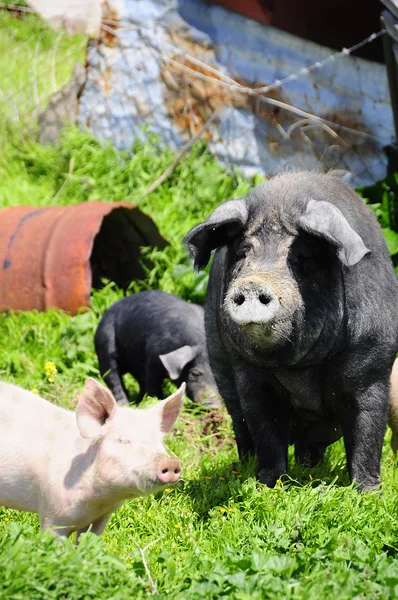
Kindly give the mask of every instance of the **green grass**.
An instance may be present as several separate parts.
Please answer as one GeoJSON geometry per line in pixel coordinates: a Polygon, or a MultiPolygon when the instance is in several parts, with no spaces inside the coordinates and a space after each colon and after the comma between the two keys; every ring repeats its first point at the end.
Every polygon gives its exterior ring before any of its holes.
{"type": "MultiPolygon", "coordinates": [[[[382,463],[383,493],[360,494],[349,485],[342,441],[329,448],[324,462],[313,470],[296,467],[290,451],[290,479],[271,491],[254,480],[254,465],[239,466],[230,421],[226,413],[212,414],[187,402],[168,444],[183,462],[184,482],[154,497],[128,502],[112,518],[101,539],[86,533],[77,549],[71,540],[61,544],[45,532],[39,532],[38,516],[0,508],[0,599],[124,599],[152,597],[154,584],[161,599],[230,598],[240,600],[275,598],[313,599],[390,598],[398,597],[398,493],[397,474],[387,432],[382,463]]],[[[171,245],[163,251],[150,251],[154,267],[143,282],[134,282],[130,291],[160,288],[192,301],[204,302],[208,269],[195,274],[182,247],[182,236],[225,198],[241,196],[261,179],[246,181],[237,173],[226,173],[209,155],[204,144],[198,143],[166,182],[147,198],[143,191],[169,166],[173,155],[151,136],[147,143],[135,142],[131,149],[121,152],[73,129],[66,131],[58,147],[43,147],[17,129],[8,129],[0,159],[0,207],[22,204],[70,204],[94,200],[138,202],[142,210],[150,214],[171,245]]],[[[87,376],[99,376],[92,338],[100,315],[123,293],[110,283],[103,290],[92,293],[92,309],[73,317],[59,311],[0,314],[0,378],[30,389],[63,406],[71,407],[87,376]],[[54,362],[58,370],[55,381],[49,381],[45,366],[48,361],[54,362]]],[[[23,20],[12,24],[16,31],[24,28],[24,39],[40,25],[23,20]]],[[[48,47],[52,46],[57,33],[48,33],[48,47]]],[[[129,377],[128,387],[133,393],[137,385],[129,377]]],[[[19,64],[21,78],[26,76],[24,63],[19,64]]]]}
{"type": "MultiPolygon", "coordinates": [[[[70,37],[63,32],[55,32],[35,15],[26,13],[19,17],[0,9],[0,142],[7,145],[10,133],[23,137],[37,129],[37,117],[53,93],[64,86],[69,80],[76,61],[84,62],[86,40],[85,36],[77,35],[70,37]]],[[[8,2],[8,4],[21,4],[17,2],[8,2]]]]}
{"type": "MultiPolygon", "coordinates": [[[[88,534],[76,550],[70,541],[60,548],[46,533],[40,533],[37,516],[0,508],[0,598],[144,598],[152,595],[152,588],[139,550],[152,543],[145,551],[146,563],[161,598],[311,598],[337,596],[341,598],[394,598],[398,592],[398,487],[392,453],[386,438],[383,462],[383,493],[359,494],[349,485],[342,441],[329,448],[325,462],[312,471],[296,467],[291,456],[290,480],[271,491],[254,481],[254,466],[230,468],[238,460],[230,422],[224,410],[217,426],[206,411],[188,404],[168,444],[184,465],[184,482],[167,493],[128,503],[114,515],[100,540],[88,534]]],[[[110,146],[103,146],[85,134],[72,129],[66,132],[57,148],[44,148],[33,142],[14,141],[8,158],[13,170],[2,174],[1,206],[29,202],[49,205],[57,193],[57,203],[65,204],[98,199],[139,201],[140,207],[151,215],[171,244],[167,250],[150,252],[155,265],[145,281],[133,283],[131,291],[160,288],[194,301],[203,301],[208,272],[194,273],[180,241],[187,230],[224,199],[244,194],[254,182],[226,172],[208,155],[205,144],[198,144],[164,185],[140,201],[146,186],[158,177],[173,157],[169,151],[162,151],[156,140],[136,143],[131,150],[119,153],[110,146]],[[12,182],[16,171],[27,193],[26,197],[12,182]],[[71,159],[74,165],[73,179],[63,186],[71,159]]],[[[0,377],[38,391],[45,397],[70,408],[87,375],[99,376],[92,338],[101,313],[123,293],[112,284],[92,294],[92,309],[73,317],[59,311],[0,314],[0,377]],[[47,380],[45,362],[53,360],[59,372],[54,383],[47,380]]],[[[136,385],[131,377],[127,385],[133,393],[136,385]]]]}

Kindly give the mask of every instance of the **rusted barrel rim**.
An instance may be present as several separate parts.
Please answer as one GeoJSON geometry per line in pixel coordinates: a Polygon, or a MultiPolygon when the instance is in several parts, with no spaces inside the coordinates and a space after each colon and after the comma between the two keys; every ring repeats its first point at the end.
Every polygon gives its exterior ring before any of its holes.
{"type": "Polygon", "coordinates": [[[135,205],[125,202],[110,203],[102,202],[87,202],[81,204],[57,207],[41,207],[29,206],[7,207],[0,211],[0,309],[32,310],[44,310],[54,306],[75,314],[79,308],[90,305],[90,295],[93,279],[98,282],[102,276],[114,280],[121,286],[135,278],[145,276],[139,262],[141,246],[154,246],[163,249],[168,243],[160,234],[154,222],[135,205]]]}

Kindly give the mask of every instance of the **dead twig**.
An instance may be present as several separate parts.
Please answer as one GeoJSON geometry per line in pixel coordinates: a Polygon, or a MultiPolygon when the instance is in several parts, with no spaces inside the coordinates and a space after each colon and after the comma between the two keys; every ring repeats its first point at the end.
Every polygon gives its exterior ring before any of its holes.
{"type": "Polygon", "coordinates": [[[145,197],[150,194],[166,180],[172,173],[176,167],[183,156],[189,151],[193,144],[197,141],[218,115],[220,111],[216,110],[212,114],[199,130],[181,149],[177,154],[172,162],[167,169],[163,172],[161,176],[149,186],[143,195],[140,199],[145,197]]]}
{"type": "Polygon", "coordinates": [[[314,122],[310,119],[301,119],[290,126],[287,131],[287,138],[291,137],[293,130],[300,128],[302,131],[316,127],[320,127],[334,138],[339,140],[342,145],[347,145],[345,141],[330,127],[323,122],[314,122]]]}
{"type": "MultiPolygon", "coordinates": [[[[297,115],[305,119],[309,119],[318,123],[322,123],[333,128],[370,139],[381,140],[378,136],[333,122],[298,108],[285,102],[264,95],[264,93],[270,89],[279,88],[282,81],[286,82],[288,78],[282,80],[261,88],[255,88],[244,86],[237,82],[233,84],[221,79],[216,79],[201,72],[195,70],[185,64],[173,59],[169,56],[166,56],[154,47],[152,47],[153,51],[158,55],[169,69],[181,74],[183,72],[188,73],[194,77],[240,93],[252,97],[259,98],[259,103],[263,102],[282,109],[297,115]]],[[[380,34],[374,34],[377,38],[380,34]]],[[[300,73],[305,72],[302,69],[300,73]]],[[[342,52],[341,55],[347,54],[342,52]]],[[[310,70],[309,66],[306,71],[310,70]]],[[[335,55],[332,59],[335,60],[335,55]]]]}
{"type": "Polygon", "coordinates": [[[72,157],[69,163],[67,176],[52,200],[53,203],[59,196],[64,188],[69,182],[73,175],[74,166],[75,160],[74,162],[74,157],[72,157]]]}
{"type": "Polygon", "coordinates": [[[145,558],[145,551],[150,547],[165,537],[166,536],[162,536],[149,543],[142,549],[137,542],[132,537],[132,540],[136,546],[140,553],[143,564],[150,583],[151,589],[153,594],[158,594],[157,586],[151,574],[145,558]]]}
{"type": "Polygon", "coordinates": [[[7,4],[0,3],[0,9],[5,10],[11,12],[28,13],[32,13],[37,12],[33,9],[28,7],[23,6],[11,5],[5,5],[7,4]]]}

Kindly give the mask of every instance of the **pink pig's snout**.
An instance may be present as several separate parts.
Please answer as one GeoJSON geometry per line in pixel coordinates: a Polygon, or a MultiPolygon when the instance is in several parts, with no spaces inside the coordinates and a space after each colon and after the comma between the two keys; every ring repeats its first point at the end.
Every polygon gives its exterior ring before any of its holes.
{"type": "Polygon", "coordinates": [[[171,483],[175,483],[179,478],[181,474],[181,468],[180,464],[178,460],[174,458],[165,458],[160,461],[158,468],[157,475],[158,480],[163,484],[171,483]]]}

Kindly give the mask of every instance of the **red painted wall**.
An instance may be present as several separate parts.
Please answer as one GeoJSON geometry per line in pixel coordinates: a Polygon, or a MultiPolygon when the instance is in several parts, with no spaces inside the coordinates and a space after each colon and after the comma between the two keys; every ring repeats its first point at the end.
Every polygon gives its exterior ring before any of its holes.
{"type": "MultiPolygon", "coordinates": [[[[380,30],[380,15],[383,8],[379,0],[212,0],[208,2],[220,5],[228,9],[265,24],[271,24],[278,28],[308,40],[336,49],[344,47],[349,47],[361,41],[372,33],[380,30]]],[[[383,55],[381,38],[359,50],[356,55],[383,62],[383,55]]]]}

